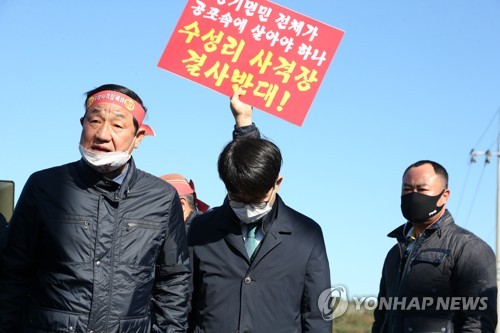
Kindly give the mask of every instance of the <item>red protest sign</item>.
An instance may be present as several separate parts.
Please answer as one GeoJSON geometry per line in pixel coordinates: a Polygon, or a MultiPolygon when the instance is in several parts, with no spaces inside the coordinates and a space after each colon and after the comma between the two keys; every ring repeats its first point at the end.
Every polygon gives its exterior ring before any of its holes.
{"type": "Polygon", "coordinates": [[[189,0],[177,25],[159,61],[157,66],[229,96],[239,87],[243,88],[242,100],[250,105],[300,126],[303,122],[326,72],[333,58],[343,35],[343,31],[330,26],[266,0],[257,1],[243,0],[189,0]]]}

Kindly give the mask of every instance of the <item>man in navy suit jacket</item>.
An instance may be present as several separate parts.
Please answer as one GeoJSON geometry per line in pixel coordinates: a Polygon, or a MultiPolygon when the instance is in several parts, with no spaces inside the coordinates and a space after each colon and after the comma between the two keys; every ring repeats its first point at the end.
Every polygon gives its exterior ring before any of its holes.
{"type": "MultiPolygon", "coordinates": [[[[287,206],[278,194],[283,179],[280,173],[282,158],[279,148],[269,140],[254,137],[234,140],[224,148],[218,159],[218,171],[228,193],[223,204],[194,219],[188,234],[188,243],[191,252],[193,281],[192,308],[189,319],[189,332],[219,333],[224,332],[254,332],[295,333],[302,332],[331,333],[331,322],[324,319],[318,305],[318,300],[323,291],[331,289],[329,266],[321,227],[316,222],[287,206]]],[[[238,105],[237,95],[231,99],[231,106],[238,105]]]]}

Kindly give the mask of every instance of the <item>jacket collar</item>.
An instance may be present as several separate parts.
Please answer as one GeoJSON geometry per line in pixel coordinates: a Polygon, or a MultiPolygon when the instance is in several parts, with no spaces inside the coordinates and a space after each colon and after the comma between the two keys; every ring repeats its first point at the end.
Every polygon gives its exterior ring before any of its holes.
{"type": "Polygon", "coordinates": [[[91,168],[82,157],[78,162],[78,169],[86,184],[90,185],[113,201],[118,201],[123,197],[127,195],[131,187],[137,182],[138,174],[134,159],[132,156],[128,162],[128,168],[126,176],[121,185],[116,183],[112,180],[105,177],[100,173],[91,168]],[[109,194],[113,191],[113,195],[109,194]]]}
{"type": "MultiPolygon", "coordinates": [[[[440,233],[442,229],[444,229],[454,222],[453,218],[447,209],[446,210],[442,217],[432,225],[424,231],[426,234],[430,234],[436,231],[440,233]]],[[[405,224],[401,225],[389,233],[387,236],[391,238],[395,238],[399,241],[404,241],[409,230],[411,229],[412,225],[410,222],[406,222],[405,224]]]]}

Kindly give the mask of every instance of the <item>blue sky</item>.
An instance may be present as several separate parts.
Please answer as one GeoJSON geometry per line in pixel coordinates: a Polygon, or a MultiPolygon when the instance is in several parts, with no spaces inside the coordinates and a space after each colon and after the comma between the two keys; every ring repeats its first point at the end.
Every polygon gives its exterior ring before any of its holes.
{"type": "MultiPolygon", "coordinates": [[[[500,107],[500,2],[496,0],[421,0],[403,1],[333,0],[281,0],[276,3],[342,30],[345,34],[302,128],[255,109],[254,119],[264,135],[279,145],[284,157],[280,195],[288,205],[316,220],[323,228],[330,262],[333,284],[346,286],[349,296],[376,296],[384,257],[394,242],[385,235],[403,222],[399,206],[402,171],[410,164],[421,159],[432,159],[444,165],[450,174],[451,197],[448,207],[459,224],[469,229],[495,247],[497,157],[486,167],[482,156],[475,165],[469,163],[469,150],[497,150],[497,139],[500,121],[496,115],[500,107]]],[[[134,154],[138,167],[155,175],[177,172],[194,181],[200,198],[213,206],[221,205],[226,190],[217,175],[216,164],[218,154],[231,137],[233,122],[228,106],[228,97],[158,68],[157,63],[187,1],[110,1],[0,0],[0,38],[2,45],[0,68],[0,115],[2,151],[0,159],[0,179],[15,180],[17,197],[31,172],[80,159],[78,144],[81,130],[79,119],[83,114],[84,92],[105,83],[118,83],[135,90],[149,108],[147,121],[155,130],[158,136],[146,138],[134,154]]]]}

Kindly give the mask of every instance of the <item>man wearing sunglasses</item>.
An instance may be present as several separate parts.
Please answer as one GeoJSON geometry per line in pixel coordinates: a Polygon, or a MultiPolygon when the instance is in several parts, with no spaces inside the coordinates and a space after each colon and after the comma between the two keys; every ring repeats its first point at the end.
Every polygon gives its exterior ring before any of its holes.
{"type": "MultiPolygon", "coordinates": [[[[222,151],[218,160],[218,171],[228,193],[223,204],[194,219],[188,234],[188,244],[191,250],[193,281],[192,308],[189,318],[189,332],[268,332],[279,333],[302,332],[331,333],[331,322],[323,320],[321,311],[318,306],[318,299],[322,292],[330,289],[330,277],[328,260],[321,228],[316,222],[287,206],[278,195],[283,178],[280,174],[282,158],[279,148],[269,140],[254,137],[233,140],[222,151]]],[[[251,116],[251,107],[239,101],[238,93],[230,100],[233,113],[245,108],[251,116]]]]}

